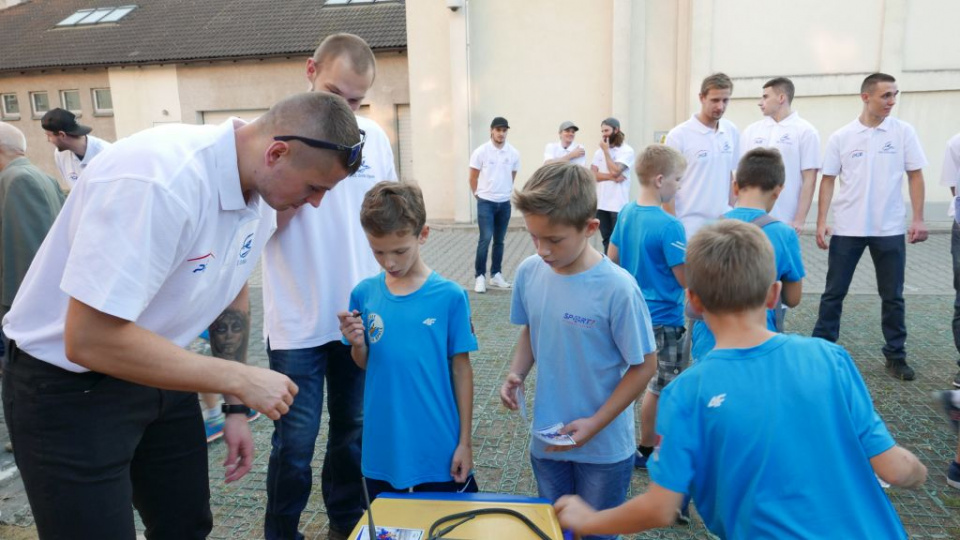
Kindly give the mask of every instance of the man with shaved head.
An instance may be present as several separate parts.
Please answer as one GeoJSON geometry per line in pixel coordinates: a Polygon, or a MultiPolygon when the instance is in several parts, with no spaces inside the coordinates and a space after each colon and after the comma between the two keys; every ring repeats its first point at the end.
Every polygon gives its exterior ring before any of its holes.
{"type": "MultiPolygon", "coordinates": [[[[279,219],[277,231],[263,250],[264,335],[271,368],[290,377],[301,389],[290,413],[276,421],[267,475],[267,500],[264,522],[264,537],[268,540],[298,540],[304,537],[299,531],[300,518],[310,498],[313,482],[312,463],[326,396],[329,426],[320,482],[331,538],[342,538],[352,530],[364,511],[360,464],[363,421],[364,373],[351,359],[349,346],[342,344],[337,313],[347,308],[351,291],[362,280],[381,272],[358,219],[364,196],[378,181],[397,181],[390,141],[382,129],[372,120],[358,115],[356,119],[366,138],[362,165],[330,195],[321,208],[304,207],[279,219]]],[[[352,34],[336,34],[326,37],[306,63],[305,74],[311,90],[331,92],[344,98],[352,110],[357,111],[374,81],[376,65],[373,52],[364,40],[352,34]]]]}
{"type": "Polygon", "coordinates": [[[206,441],[196,391],[225,394],[226,482],[240,479],[252,467],[253,441],[246,419],[250,406],[275,420],[288,411],[298,388],[286,375],[244,364],[247,343],[233,361],[199,355],[183,348],[222,317],[239,318],[249,327],[247,279],[276,223],[275,211],[319,204],[327,192],[360,165],[363,141],[352,113],[344,100],[329,93],[303,93],[284,99],[251,124],[233,118],[218,126],[170,125],[149,129],[121,140],[88,165],[40,249],[2,326],[10,341],[10,354],[3,380],[3,400],[16,457],[40,538],[103,538],[132,540],[137,536],[131,504],[138,510],[148,539],[202,539],[211,531],[206,441]]]}

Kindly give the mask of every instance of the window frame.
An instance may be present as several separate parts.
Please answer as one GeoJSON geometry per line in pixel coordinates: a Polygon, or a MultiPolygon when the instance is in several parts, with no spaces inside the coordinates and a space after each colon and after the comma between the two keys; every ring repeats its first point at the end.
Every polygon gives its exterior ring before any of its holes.
{"type": "Polygon", "coordinates": [[[14,92],[0,93],[0,119],[5,121],[21,119],[21,114],[18,94],[14,92]],[[13,96],[15,102],[18,110],[14,113],[7,110],[7,96],[13,96]]]}
{"type": "Polygon", "coordinates": [[[94,116],[114,116],[114,111],[112,101],[112,90],[108,87],[102,87],[98,88],[91,88],[91,94],[93,106],[94,116]],[[102,108],[98,96],[98,91],[104,91],[109,92],[111,104],[110,108],[102,108]]]}
{"type": "Polygon", "coordinates": [[[82,116],[82,104],[79,89],[69,89],[65,90],[59,90],[61,108],[69,111],[74,114],[78,118],[82,116]],[[78,108],[74,109],[68,108],[65,96],[68,92],[76,93],[77,98],[77,102],[78,108]]]}
{"type": "Polygon", "coordinates": [[[29,92],[30,102],[31,111],[33,118],[42,118],[43,115],[51,109],[49,95],[49,91],[36,91],[32,92],[29,92]],[[46,96],[47,104],[47,109],[43,111],[38,111],[37,106],[36,97],[40,95],[46,96]]]}

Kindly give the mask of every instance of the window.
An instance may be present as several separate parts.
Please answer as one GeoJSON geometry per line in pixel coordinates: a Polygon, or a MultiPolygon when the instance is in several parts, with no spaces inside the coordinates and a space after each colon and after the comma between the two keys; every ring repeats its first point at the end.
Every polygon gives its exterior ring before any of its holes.
{"type": "Polygon", "coordinates": [[[118,7],[104,7],[92,9],[82,9],[77,11],[55,25],[58,27],[82,26],[117,22],[123,18],[137,7],[136,5],[125,5],[118,7]]]}
{"type": "Polygon", "coordinates": [[[38,118],[51,109],[47,92],[32,92],[30,94],[33,116],[38,118]]]}
{"type": "Polygon", "coordinates": [[[71,112],[78,116],[82,113],[79,90],[64,90],[60,92],[61,104],[62,108],[71,112]]]}
{"type": "Polygon", "coordinates": [[[11,94],[2,94],[2,101],[0,101],[0,117],[4,120],[16,120],[20,118],[20,109],[17,94],[9,93],[11,94]]]}
{"type": "Polygon", "coordinates": [[[111,90],[108,88],[101,88],[99,89],[93,89],[92,92],[95,115],[113,115],[113,108],[111,90]]]}

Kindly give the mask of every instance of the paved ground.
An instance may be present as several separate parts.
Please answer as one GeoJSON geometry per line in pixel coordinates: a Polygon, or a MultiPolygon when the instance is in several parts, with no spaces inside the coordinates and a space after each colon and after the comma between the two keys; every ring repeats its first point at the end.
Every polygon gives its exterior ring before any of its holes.
{"type": "MultiPolygon", "coordinates": [[[[960,492],[946,487],[943,474],[957,443],[929,398],[931,391],[947,388],[957,368],[950,329],[952,298],[949,235],[935,233],[927,243],[909,247],[906,283],[910,362],[919,372],[916,382],[897,382],[884,375],[875,280],[868,256],[862,261],[845,306],[841,343],[852,352],[883,416],[899,443],[914,451],[930,469],[930,479],[922,489],[914,491],[891,489],[889,493],[912,538],[960,538],[960,492]]],[[[493,290],[485,295],[470,294],[481,350],[473,356],[476,383],[474,438],[477,477],[484,491],[536,494],[527,453],[528,431],[515,414],[510,414],[499,404],[498,387],[506,373],[517,330],[508,323],[509,292],[493,290]]],[[[211,444],[210,470],[215,526],[211,539],[261,538],[262,514],[271,422],[260,420],[253,424],[258,452],[253,470],[244,480],[226,487],[222,480],[223,443],[211,444]]],[[[429,266],[472,290],[472,268],[476,237],[475,228],[435,227],[424,253],[429,266]]],[[[0,453],[0,538],[34,538],[29,511],[10,455],[0,453]]],[[[803,304],[789,314],[787,331],[810,334],[826,271],[826,255],[815,247],[811,236],[802,237],[807,276],[803,304]]],[[[303,515],[302,528],[308,538],[326,538],[326,518],[318,492],[303,515]]],[[[522,231],[511,231],[507,240],[505,274],[511,277],[517,264],[534,249],[522,231]]],[[[703,526],[696,521],[693,526],[667,528],[637,538],[708,538],[703,526]]],[[[258,279],[254,278],[254,324],[258,328],[262,315],[258,279]]],[[[264,348],[259,342],[252,345],[252,361],[266,366],[264,348]]],[[[646,474],[635,474],[632,492],[642,492],[647,482],[646,474]]],[[[321,449],[327,435],[323,431],[317,446],[321,449]]],[[[0,427],[0,442],[6,442],[6,431],[0,427]]],[[[315,461],[315,470],[320,471],[320,456],[315,461]]]]}

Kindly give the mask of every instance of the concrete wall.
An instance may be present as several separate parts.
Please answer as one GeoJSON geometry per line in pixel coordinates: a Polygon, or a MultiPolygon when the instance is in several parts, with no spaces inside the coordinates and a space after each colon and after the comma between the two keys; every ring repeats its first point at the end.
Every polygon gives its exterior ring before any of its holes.
{"type": "MultiPolygon", "coordinates": [[[[64,90],[79,90],[82,112],[77,122],[93,128],[93,135],[112,142],[116,139],[116,133],[113,115],[94,115],[91,89],[96,88],[105,88],[110,86],[109,78],[106,69],[89,69],[87,70],[55,70],[22,74],[18,72],[12,73],[0,73],[0,94],[17,93],[21,113],[20,120],[4,120],[24,132],[27,139],[27,157],[36,165],[61,182],[53,157],[53,146],[49,144],[40,124],[40,117],[34,117],[31,113],[30,92],[47,91],[51,108],[61,107],[59,91],[64,90]]],[[[114,101],[116,107],[116,95],[114,101]]]]}
{"type": "Polygon", "coordinates": [[[108,70],[114,105],[115,120],[117,136],[121,138],[163,123],[176,123],[183,122],[180,94],[178,87],[178,68],[174,65],[159,66],[127,67],[115,67],[108,70]]]}

